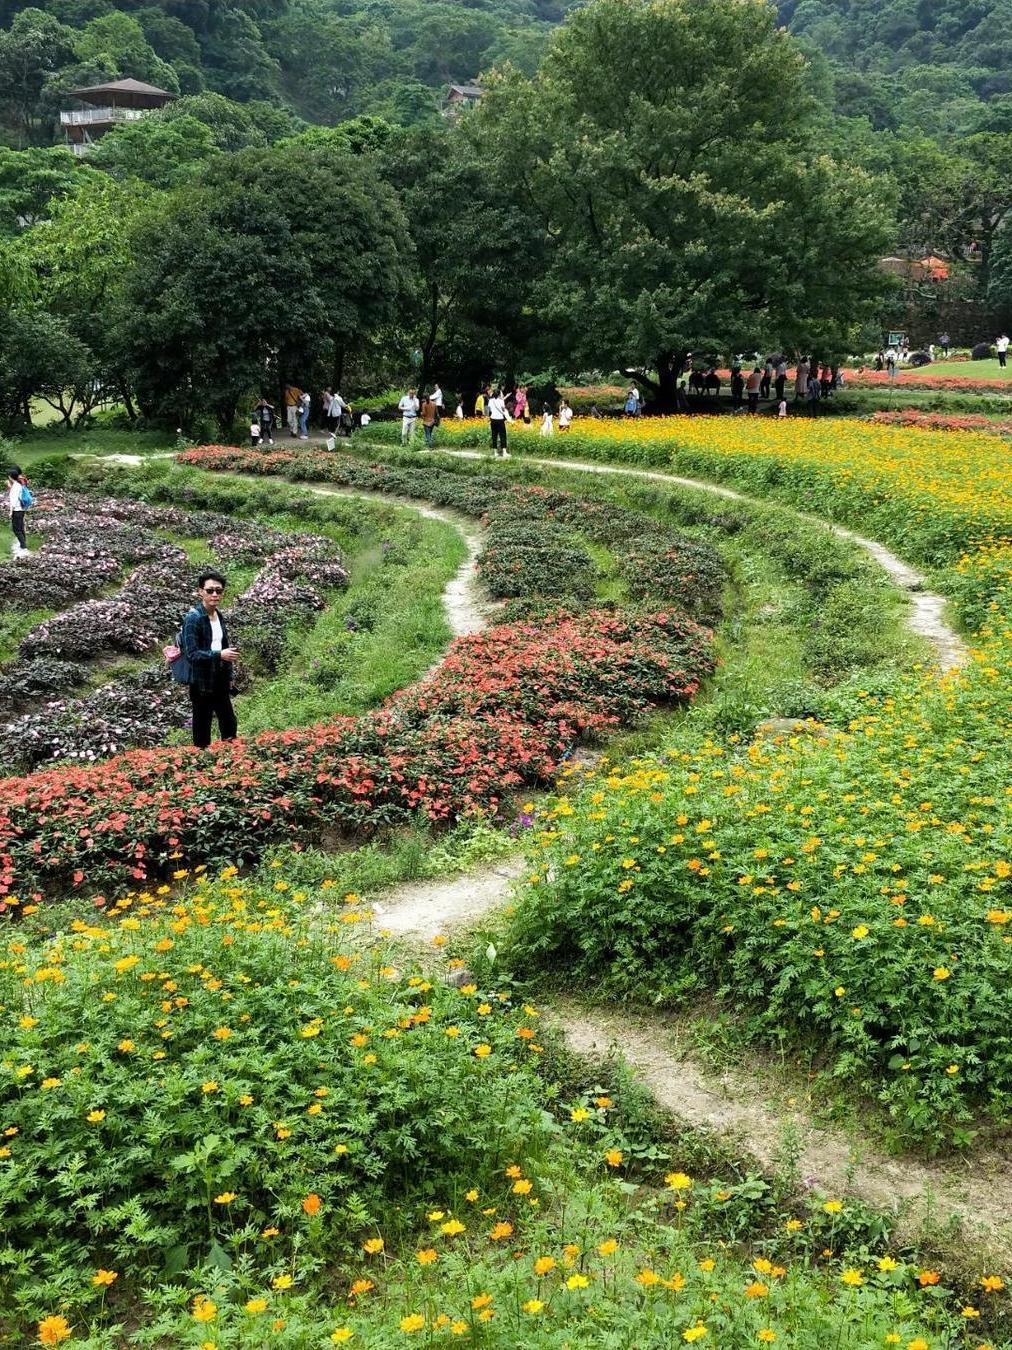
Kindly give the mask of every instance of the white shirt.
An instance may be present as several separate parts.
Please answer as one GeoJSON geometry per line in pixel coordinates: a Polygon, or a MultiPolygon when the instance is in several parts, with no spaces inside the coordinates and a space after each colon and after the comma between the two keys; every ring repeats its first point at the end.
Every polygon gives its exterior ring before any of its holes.
{"type": "Polygon", "coordinates": [[[573,409],[567,406],[560,409],[558,415],[560,428],[567,428],[571,423],[573,416],[573,409]]]}
{"type": "Polygon", "coordinates": [[[1010,338],[1004,335],[997,338],[995,345],[997,351],[1002,353],[1007,351],[1010,344],[1010,338]]]}
{"type": "Polygon", "coordinates": [[[404,395],[397,406],[405,419],[412,419],[417,416],[419,409],[419,400],[415,397],[408,395],[404,395]]]}
{"type": "Polygon", "coordinates": [[[330,404],[330,416],[340,416],[347,406],[342,398],[339,394],[335,393],[332,397],[330,404]]]}
{"type": "Polygon", "coordinates": [[[361,413],[360,424],[363,428],[369,425],[371,421],[371,416],[367,412],[361,413]]]}
{"type": "Polygon", "coordinates": [[[460,420],[464,420],[464,412],[462,404],[458,403],[456,410],[455,417],[460,420]]]}
{"type": "Polygon", "coordinates": [[[22,485],[15,481],[10,487],[8,497],[8,506],[11,513],[22,511],[24,509],[22,505],[21,498],[22,485]]]}
{"type": "Polygon", "coordinates": [[[442,410],[444,406],[444,397],[440,387],[437,385],[430,396],[432,401],[438,409],[442,410]]]}
{"type": "Polygon", "coordinates": [[[505,399],[501,396],[494,396],[489,399],[488,406],[488,415],[490,420],[495,420],[504,421],[508,420],[512,421],[505,404],[505,399]]]}
{"type": "Polygon", "coordinates": [[[222,652],[223,640],[222,625],[220,617],[217,613],[209,617],[211,632],[211,651],[218,653],[222,652]]]}

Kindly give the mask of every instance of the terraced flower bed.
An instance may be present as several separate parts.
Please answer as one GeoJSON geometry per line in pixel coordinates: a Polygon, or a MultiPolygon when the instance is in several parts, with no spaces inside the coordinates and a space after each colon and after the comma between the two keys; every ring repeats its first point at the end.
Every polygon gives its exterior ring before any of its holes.
{"type": "Polygon", "coordinates": [[[59,608],[59,612],[34,626],[22,637],[16,659],[0,669],[0,761],[7,773],[24,772],[50,759],[94,761],[131,746],[159,745],[171,730],[187,726],[190,714],[186,690],[174,684],[163,660],[118,674],[84,697],[68,697],[69,691],[92,677],[97,659],[152,654],[176,632],[192,591],[196,566],[185,550],[165,537],[170,535],[206,544],[208,564],[224,568],[257,567],[254,577],[229,606],[231,628],[244,650],[244,670],[268,675],[282,655],[286,625],[323,608],[325,593],[347,585],[347,574],[330,540],[318,535],[284,533],[223,515],[64,492],[43,491],[31,528],[43,542],[29,558],[0,564],[0,582],[13,609],[59,608]]]}
{"type": "MultiPolygon", "coordinates": [[[[831,734],[764,740],[681,727],[656,757],[602,771],[581,793],[548,812],[532,872],[537,878],[519,911],[513,938],[516,969],[540,965],[621,995],[672,1002],[705,987],[739,1008],[758,1037],[785,1036],[834,1075],[878,1099],[900,1138],[939,1145],[968,1142],[988,1117],[1001,1123],[1012,1101],[1012,1056],[1000,1033],[1012,1013],[1012,799],[1006,751],[1012,734],[1012,510],[1008,449],[991,437],[879,427],[706,427],[686,419],[621,428],[580,427],[558,453],[664,464],[708,478],[729,478],[753,493],[795,498],[803,508],[848,520],[935,569],[935,577],[976,630],[969,667],[944,676],[918,668],[862,693],[859,705],[831,734]]],[[[475,434],[465,429],[447,434],[464,444],[475,434]]]]}
{"type": "Polygon", "coordinates": [[[294,888],[279,870],[242,880],[231,867],[170,896],[144,890],[58,934],[15,935],[0,966],[0,994],[9,1019],[0,1076],[3,1134],[0,1149],[0,1286],[5,1332],[15,1343],[311,1349],[326,1345],[475,1344],[491,1347],[726,1345],[956,1346],[969,1317],[987,1335],[1004,1305],[1002,1276],[979,1264],[963,1275],[961,1294],[939,1268],[892,1244],[889,1220],[834,1195],[797,1195],[657,1132],[642,1099],[627,1082],[555,1076],[540,1010],[496,987],[452,986],[374,942],[365,950],[353,937],[370,919],[358,895],[294,888]]]}
{"type": "MultiPolygon", "coordinates": [[[[650,704],[689,700],[712,665],[709,631],[671,606],[680,590],[689,609],[713,611],[721,570],[716,553],[670,532],[664,537],[671,560],[660,595],[649,595],[649,573],[640,584],[651,600],[668,606],[652,613],[574,612],[583,597],[562,593],[572,607],[558,610],[559,589],[548,582],[560,569],[517,556],[515,572],[496,531],[503,525],[561,514],[586,524],[596,514],[568,496],[445,475],[447,482],[413,481],[414,495],[453,495],[453,505],[489,510],[490,546],[498,551],[499,573],[511,572],[510,590],[532,606],[530,616],[456,642],[433,678],[395,696],[381,711],[301,729],[265,733],[248,742],[224,747],[211,764],[186,747],[119,755],[96,769],[57,768],[0,785],[0,893],[24,901],[70,887],[110,890],[172,870],[180,860],[245,862],[277,840],[312,841],[325,827],[364,832],[422,816],[437,823],[476,813],[498,814],[521,786],[546,781],[575,740],[636,720],[650,704]]],[[[360,485],[403,494],[406,474],[323,458],[360,485]]],[[[285,457],[197,451],[183,459],[208,467],[270,470],[285,457]]],[[[304,460],[299,472],[314,473],[313,459],[304,460]]],[[[633,536],[637,517],[620,527],[633,536]]]]}

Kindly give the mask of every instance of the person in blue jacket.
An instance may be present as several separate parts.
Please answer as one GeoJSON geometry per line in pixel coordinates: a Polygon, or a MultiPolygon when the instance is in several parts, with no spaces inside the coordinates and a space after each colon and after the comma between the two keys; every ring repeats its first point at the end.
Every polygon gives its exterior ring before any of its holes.
{"type": "Polygon", "coordinates": [[[216,716],[221,740],[233,740],[237,733],[237,721],[231,699],[234,680],[234,664],[238,657],[238,650],[231,646],[224,616],[219,611],[226,584],[224,577],[219,573],[208,571],[201,574],[197,582],[198,602],[188,612],[183,620],[181,650],[189,664],[193,744],[204,749],[210,745],[212,722],[216,716]]]}

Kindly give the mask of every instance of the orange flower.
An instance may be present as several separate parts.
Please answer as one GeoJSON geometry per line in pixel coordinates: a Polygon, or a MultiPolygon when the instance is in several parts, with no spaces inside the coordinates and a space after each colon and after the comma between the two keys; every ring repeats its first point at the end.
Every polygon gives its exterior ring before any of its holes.
{"type": "Polygon", "coordinates": [[[69,1324],[63,1316],[51,1316],[39,1321],[37,1332],[39,1342],[45,1346],[52,1346],[70,1338],[72,1333],[69,1324]]]}
{"type": "Polygon", "coordinates": [[[314,1216],[318,1214],[322,1207],[322,1202],[320,1196],[314,1193],[310,1193],[303,1199],[302,1204],[303,1211],[310,1216],[314,1216]]]}

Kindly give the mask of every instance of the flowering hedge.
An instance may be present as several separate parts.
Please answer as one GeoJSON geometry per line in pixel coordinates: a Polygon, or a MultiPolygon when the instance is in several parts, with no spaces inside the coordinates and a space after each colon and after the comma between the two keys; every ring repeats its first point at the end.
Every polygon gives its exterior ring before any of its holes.
{"type": "Polygon", "coordinates": [[[1007,434],[1012,432],[1012,422],[995,420],[984,415],[969,413],[956,415],[918,411],[914,409],[892,411],[881,410],[874,413],[869,420],[877,424],[910,427],[941,431],[970,431],[997,434],[1007,434]]]}
{"type": "Polygon", "coordinates": [[[211,445],[179,455],[181,464],[204,469],[284,476],[297,482],[310,480],[421,499],[486,519],[489,543],[479,561],[482,576],[493,597],[546,596],[584,602],[592,593],[592,567],[581,538],[600,543],[613,554],[634,598],[671,604],[707,624],[719,617],[724,570],[719,554],[711,546],[662,526],[646,515],[536,484],[521,485],[500,474],[450,472],[430,462],[371,463],[345,455],[283,450],[267,454],[211,445]]]}
{"type": "Polygon", "coordinates": [[[712,665],[707,631],[671,612],[629,619],[594,611],[580,618],[560,614],[543,628],[530,624],[503,625],[457,641],[432,679],[402,693],[377,713],[220,746],[213,760],[191,748],[131,752],[94,767],[63,767],[0,783],[0,894],[25,898],[71,886],[106,890],[157,875],[178,860],[249,860],[272,841],[313,839],[328,824],[361,831],[423,815],[436,822],[477,811],[497,813],[506,797],[522,784],[547,781],[574,740],[635,718],[648,704],[690,698],[712,665]]]}

